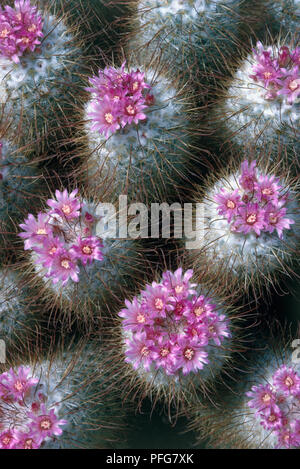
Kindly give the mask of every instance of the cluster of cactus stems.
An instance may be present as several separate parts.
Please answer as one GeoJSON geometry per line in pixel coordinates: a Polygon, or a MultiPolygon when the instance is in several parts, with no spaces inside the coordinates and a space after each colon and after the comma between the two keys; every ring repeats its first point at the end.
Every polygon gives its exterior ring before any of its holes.
{"type": "Polygon", "coordinates": [[[275,295],[288,296],[298,278],[300,223],[299,179],[300,27],[300,0],[141,0],[129,1],[83,0],[1,0],[0,11],[0,345],[5,344],[6,356],[0,367],[0,449],[127,448],[136,413],[147,399],[152,408],[166,413],[171,428],[184,415],[187,429],[194,430],[196,445],[205,439],[211,448],[300,448],[300,364],[290,345],[299,337],[298,320],[282,314],[276,329],[268,319],[275,295]],[[141,216],[142,209],[176,203],[180,207],[191,206],[189,227],[178,235],[175,213],[164,241],[164,215],[154,225],[141,216]],[[150,240],[125,229],[121,195],[132,205],[126,216],[126,223],[158,235],[150,240]]]}

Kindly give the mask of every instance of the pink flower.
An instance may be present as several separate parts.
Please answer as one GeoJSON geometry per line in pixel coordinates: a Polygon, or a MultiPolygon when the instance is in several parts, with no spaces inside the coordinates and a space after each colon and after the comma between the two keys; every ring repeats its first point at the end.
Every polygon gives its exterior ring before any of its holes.
{"type": "Polygon", "coordinates": [[[294,65],[300,65],[300,47],[296,47],[296,49],[294,49],[291,53],[291,59],[294,65]]]}
{"type": "Polygon", "coordinates": [[[262,385],[258,386],[253,386],[250,391],[246,393],[247,396],[253,398],[248,402],[248,406],[255,409],[259,411],[263,411],[268,407],[276,403],[276,394],[272,390],[270,385],[262,385]]]}
{"type": "Polygon", "coordinates": [[[109,96],[105,95],[103,100],[93,102],[92,107],[92,111],[88,113],[88,117],[92,119],[92,130],[97,131],[102,134],[107,138],[112,134],[116,132],[120,128],[119,115],[120,114],[119,110],[120,104],[113,101],[109,96]]]}
{"type": "Polygon", "coordinates": [[[146,290],[142,292],[143,301],[147,306],[148,309],[153,313],[155,313],[162,317],[166,317],[166,313],[172,309],[170,299],[170,295],[168,289],[163,286],[153,282],[152,285],[147,285],[146,290]]]}
{"type": "Polygon", "coordinates": [[[9,371],[2,376],[2,386],[6,389],[10,396],[18,400],[22,400],[26,394],[38,381],[38,379],[32,377],[28,378],[29,373],[31,372],[30,368],[19,367],[17,373],[11,368],[9,371]]]}
{"type": "Polygon", "coordinates": [[[277,203],[282,187],[279,183],[279,179],[272,175],[271,176],[265,175],[261,175],[254,184],[255,196],[259,202],[264,201],[272,201],[273,203],[277,203]]]}
{"type": "Polygon", "coordinates": [[[172,295],[178,300],[184,299],[189,295],[195,293],[194,287],[197,285],[194,283],[189,283],[193,275],[193,270],[191,269],[187,270],[183,275],[183,268],[179,268],[173,273],[169,271],[164,272],[162,276],[163,284],[165,287],[172,290],[172,295]]]}
{"type": "Polygon", "coordinates": [[[283,82],[283,87],[278,91],[278,95],[285,95],[289,98],[287,98],[288,103],[292,105],[297,99],[300,94],[300,74],[299,67],[298,65],[294,67],[293,68],[286,77],[283,82]]]}
{"type": "Polygon", "coordinates": [[[241,165],[241,176],[239,180],[239,182],[241,186],[244,190],[252,192],[254,188],[254,185],[257,180],[256,173],[256,160],[255,160],[249,164],[249,163],[246,159],[241,165]]]}
{"type": "Polygon", "coordinates": [[[21,60],[18,58],[28,51],[33,52],[40,43],[41,45],[40,38],[44,36],[42,31],[43,25],[42,17],[37,12],[37,7],[30,4],[30,0],[16,0],[13,9],[9,6],[5,6],[4,10],[0,10],[0,51],[3,56],[7,57],[17,63],[21,60]]]}
{"type": "Polygon", "coordinates": [[[48,236],[52,234],[52,227],[49,223],[49,215],[40,212],[38,215],[37,220],[35,218],[32,214],[29,214],[27,219],[26,219],[24,224],[19,225],[26,233],[20,233],[18,236],[26,240],[24,244],[24,249],[29,250],[38,243],[44,241],[48,236]]]}
{"type": "Polygon", "coordinates": [[[210,299],[203,295],[198,296],[200,297],[194,296],[189,305],[189,309],[185,311],[184,315],[185,315],[189,324],[196,324],[200,322],[204,322],[209,315],[211,315],[216,308],[216,305],[210,303],[210,299]]]}
{"type": "Polygon", "coordinates": [[[71,246],[71,251],[74,252],[76,259],[80,259],[85,266],[87,263],[91,264],[95,260],[102,261],[104,258],[101,248],[103,248],[103,244],[101,239],[94,237],[83,238],[79,237],[76,245],[71,246]]]}
{"type": "Polygon", "coordinates": [[[46,276],[52,278],[53,284],[57,284],[60,280],[62,283],[62,285],[67,285],[66,284],[70,278],[75,282],[79,282],[78,272],[79,274],[79,268],[73,254],[62,247],[56,251],[48,272],[46,276]]]}
{"type": "Polygon", "coordinates": [[[189,340],[184,337],[178,339],[177,345],[178,349],[177,354],[177,367],[181,369],[182,373],[185,375],[191,372],[196,372],[199,370],[203,369],[204,365],[208,363],[207,359],[208,355],[198,344],[196,339],[189,340]]]}
{"type": "Polygon", "coordinates": [[[42,246],[34,246],[33,249],[35,252],[39,254],[38,258],[36,262],[36,263],[41,264],[46,268],[50,268],[58,250],[62,249],[64,247],[64,243],[59,240],[61,239],[51,236],[53,235],[49,235],[49,237],[43,240],[43,242],[42,246]]]}
{"type": "Polygon", "coordinates": [[[286,395],[292,395],[297,396],[300,392],[300,378],[293,368],[289,368],[285,365],[283,365],[275,372],[273,379],[274,383],[280,391],[281,391],[286,395]]]}
{"type": "Polygon", "coordinates": [[[154,352],[153,357],[155,361],[155,366],[157,369],[161,367],[165,370],[167,374],[173,374],[176,368],[177,356],[177,347],[169,340],[167,336],[161,335],[158,339],[156,344],[154,348],[154,352]]]}
{"type": "Polygon", "coordinates": [[[80,201],[76,198],[77,192],[78,194],[78,189],[73,190],[69,195],[67,189],[62,192],[56,190],[55,195],[57,200],[51,199],[48,200],[47,203],[52,209],[49,214],[57,214],[67,219],[67,220],[71,220],[80,216],[80,211],[81,205],[80,201]]]}
{"type": "Polygon", "coordinates": [[[135,371],[141,364],[147,372],[149,370],[154,358],[154,342],[148,339],[145,332],[137,332],[134,337],[134,341],[127,339],[125,342],[127,346],[125,362],[131,363],[135,371]]]}
{"type": "Polygon", "coordinates": [[[126,124],[130,125],[134,122],[136,125],[141,120],[145,120],[147,117],[143,110],[149,107],[144,104],[144,99],[139,99],[136,101],[130,97],[125,97],[123,104],[123,111],[120,120],[122,127],[125,127],[126,124]]]}
{"type": "Polygon", "coordinates": [[[239,212],[235,222],[234,226],[237,232],[241,232],[247,234],[251,232],[255,232],[259,236],[261,232],[265,227],[265,210],[261,208],[258,203],[249,203],[239,208],[239,212]]]}
{"type": "Polygon", "coordinates": [[[39,449],[41,445],[42,441],[41,440],[39,441],[38,437],[32,432],[26,433],[18,432],[17,430],[16,434],[16,438],[17,442],[14,449],[29,450],[35,449],[39,449]]]}
{"type": "Polygon", "coordinates": [[[253,386],[250,391],[245,394],[252,399],[248,403],[249,407],[256,409],[255,417],[268,432],[274,432],[277,437],[277,441],[276,448],[285,448],[296,447],[300,445],[300,426],[299,399],[300,393],[299,389],[300,383],[300,377],[294,368],[282,364],[275,372],[270,379],[268,376],[269,384],[265,385],[253,386]]]}
{"type": "Polygon", "coordinates": [[[10,430],[3,431],[5,432],[0,433],[0,449],[13,449],[17,441],[15,437],[15,435],[14,431],[10,430]]]}
{"type": "Polygon", "coordinates": [[[64,431],[59,427],[68,423],[66,420],[58,419],[53,408],[49,412],[46,407],[43,403],[40,410],[41,415],[37,415],[34,413],[30,412],[26,415],[32,420],[30,424],[30,430],[32,433],[37,435],[39,441],[43,440],[47,437],[50,437],[54,435],[57,436],[61,435],[64,431]]]}
{"type": "Polygon", "coordinates": [[[266,225],[265,227],[266,231],[272,233],[276,229],[277,232],[280,239],[282,239],[283,235],[283,229],[290,229],[290,225],[295,223],[293,219],[288,218],[284,218],[286,212],[286,208],[276,208],[271,204],[267,204],[265,212],[265,219],[266,225]]]}
{"type": "Polygon", "coordinates": [[[274,404],[264,409],[262,416],[261,424],[265,429],[270,430],[277,430],[283,427],[283,416],[282,412],[278,406],[274,404]]]}
{"type": "Polygon", "coordinates": [[[225,315],[217,315],[217,314],[210,318],[209,318],[207,326],[208,334],[209,339],[213,339],[216,345],[220,346],[224,339],[224,337],[230,337],[230,334],[227,321],[225,315]]]}
{"type": "Polygon", "coordinates": [[[138,70],[125,73],[125,61],[119,70],[112,67],[106,67],[103,71],[99,70],[98,76],[93,77],[89,80],[92,86],[86,89],[93,95],[93,101],[88,116],[92,121],[92,129],[101,133],[107,138],[121,128],[133,123],[138,124],[140,120],[145,120],[147,116],[144,112],[149,106],[153,104],[154,100],[149,101],[147,97],[149,93],[145,96],[143,92],[152,88],[144,81],[144,74],[138,70]]]}
{"type": "Polygon", "coordinates": [[[119,313],[120,317],[124,318],[123,325],[124,329],[130,329],[134,331],[139,331],[147,325],[153,325],[153,320],[147,310],[144,304],[140,304],[140,303],[135,296],[132,302],[125,300],[126,309],[122,309],[119,313]]]}
{"type": "Polygon", "coordinates": [[[126,362],[131,363],[136,370],[142,364],[147,372],[152,364],[157,369],[163,369],[167,375],[177,375],[181,372],[185,374],[201,369],[207,362],[207,352],[203,349],[212,341],[219,346],[223,337],[229,336],[228,327],[224,315],[218,315],[215,305],[205,295],[195,296],[197,284],[190,283],[194,271],[190,270],[184,273],[180,267],[173,273],[169,271],[164,272],[160,283],[153,282],[152,285],[147,285],[138,298],[134,297],[133,302],[125,301],[126,308],[122,309],[119,315],[123,320],[123,328],[125,332],[125,350],[126,362]],[[205,312],[197,314],[197,308],[204,308],[205,312]],[[209,330],[209,326],[214,326],[214,330],[209,330]]]}
{"type": "Polygon", "coordinates": [[[225,216],[229,222],[233,221],[232,220],[233,216],[237,214],[239,208],[242,204],[238,189],[230,193],[225,191],[226,190],[222,188],[220,192],[213,198],[218,204],[218,213],[225,216]]]}

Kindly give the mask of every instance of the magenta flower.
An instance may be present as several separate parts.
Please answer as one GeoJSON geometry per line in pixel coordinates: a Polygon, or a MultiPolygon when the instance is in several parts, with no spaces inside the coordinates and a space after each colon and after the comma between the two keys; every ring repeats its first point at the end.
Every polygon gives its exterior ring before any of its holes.
{"type": "Polygon", "coordinates": [[[207,326],[208,334],[209,339],[213,339],[216,345],[220,346],[225,336],[225,338],[230,337],[229,327],[228,326],[228,322],[226,319],[225,315],[220,315],[216,314],[209,318],[207,326]]]}
{"type": "Polygon", "coordinates": [[[208,316],[210,316],[216,308],[216,305],[210,303],[210,299],[204,295],[198,296],[200,297],[194,296],[189,305],[189,309],[184,312],[184,316],[185,315],[189,324],[196,324],[200,322],[204,322],[208,316]]]}
{"type": "Polygon", "coordinates": [[[73,190],[69,195],[67,189],[62,192],[56,190],[55,195],[57,200],[51,199],[48,200],[47,203],[52,209],[49,214],[57,214],[67,219],[67,220],[71,220],[80,216],[80,212],[81,204],[77,197],[78,189],[73,190]]]}
{"type": "Polygon", "coordinates": [[[253,386],[250,391],[246,393],[247,396],[252,398],[248,403],[249,407],[256,409],[259,411],[263,411],[268,407],[276,403],[276,394],[272,390],[270,385],[262,385],[258,386],[253,386]]]}
{"type": "Polygon", "coordinates": [[[117,314],[124,319],[123,324],[124,329],[130,329],[134,331],[140,331],[147,325],[152,325],[154,321],[148,311],[144,304],[140,304],[140,303],[135,296],[132,302],[125,300],[126,309],[123,309],[117,314]]]}
{"type": "Polygon", "coordinates": [[[18,236],[26,240],[24,244],[24,249],[27,250],[32,249],[37,243],[42,242],[50,235],[52,234],[52,227],[49,223],[49,214],[41,213],[41,211],[38,215],[37,220],[35,218],[32,214],[29,214],[27,219],[26,219],[24,224],[19,225],[26,233],[20,233],[18,236]]]}
{"type": "Polygon", "coordinates": [[[137,332],[134,337],[134,341],[127,339],[125,342],[127,346],[125,356],[126,354],[125,362],[131,363],[135,371],[141,364],[147,372],[149,370],[154,358],[154,344],[153,340],[149,340],[145,332],[137,332]]]}
{"type": "Polygon", "coordinates": [[[32,377],[28,379],[28,376],[31,372],[30,368],[19,367],[17,373],[11,368],[7,373],[4,373],[1,381],[2,385],[7,391],[9,395],[18,400],[22,400],[26,394],[33,386],[37,384],[38,379],[32,377]]]}
{"type": "Polygon", "coordinates": [[[282,187],[279,183],[279,179],[272,175],[271,176],[265,175],[261,175],[254,184],[255,196],[259,202],[266,201],[271,201],[276,204],[278,200],[282,187]]]}
{"type": "Polygon", "coordinates": [[[282,365],[275,373],[273,379],[275,385],[277,386],[278,390],[282,391],[286,395],[292,395],[296,396],[300,394],[300,378],[297,372],[293,368],[289,367],[289,369],[286,365],[282,365]]]}
{"type": "Polygon", "coordinates": [[[194,287],[197,285],[194,283],[189,283],[193,275],[193,270],[191,269],[187,270],[184,274],[182,268],[178,268],[174,273],[170,272],[171,271],[164,272],[162,276],[163,284],[166,288],[171,289],[177,301],[178,300],[185,299],[189,295],[196,293],[194,287]]]}
{"type": "Polygon", "coordinates": [[[222,188],[220,192],[213,198],[218,204],[218,213],[225,216],[230,223],[234,215],[237,215],[239,207],[242,205],[241,198],[239,194],[237,189],[230,193],[225,191],[226,190],[222,188]]]}
{"type": "Polygon", "coordinates": [[[31,7],[30,0],[16,0],[13,9],[9,6],[5,6],[3,11],[0,8],[0,53],[4,56],[17,63],[21,60],[18,58],[27,52],[34,52],[37,46],[41,44],[40,38],[43,37],[43,22],[42,17],[38,14],[36,5],[31,7]]]}
{"type": "Polygon", "coordinates": [[[286,95],[287,97],[287,102],[292,105],[297,99],[300,94],[300,72],[299,67],[298,65],[294,67],[286,77],[283,82],[283,87],[278,91],[278,95],[286,95]]]}
{"type": "Polygon", "coordinates": [[[119,102],[113,101],[109,96],[105,95],[103,100],[93,102],[92,107],[92,111],[88,113],[88,117],[93,121],[92,128],[93,131],[97,131],[102,134],[107,138],[112,134],[116,132],[120,127],[120,121],[119,117],[120,111],[120,106],[119,102]]]}
{"type": "Polygon", "coordinates": [[[149,93],[144,94],[144,90],[150,90],[151,88],[145,81],[145,77],[143,73],[138,70],[125,73],[125,61],[119,70],[112,67],[106,67],[103,71],[99,70],[98,76],[92,77],[89,81],[92,86],[86,89],[93,95],[93,101],[88,116],[92,122],[92,130],[97,131],[102,134],[107,138],[121,128],[133,123],[137,124],[146,119],[145,110],[154,103],[154,99],[149,100],[149,93]]]}
{"type": "Polygon", "coordinates": [[[0,433],[0,449],[13,449],[15,445],[17,442],[14,432],[10,430],[6,430],[6,431],[0,433]]]}
{"type": "Polygon", "coordinates": [[[170,300],[170,296],[167,288],[154,282],[153,281],[152,285],[147,285],[146,290],[142,292],[143,301],[147,304],[147,308],[153,313],[155,313],[162,317],[166,317],[166,313],[172,309],[171,301],[170,300]]]}
{"type": "Polygon", "coordinates": [[[150,363],[157,369],[164,370],[167,375],[177,375],[181,372],[185,374],[199,370],[208,362],[205,347],[214,342],[219,347],[223,339],[230,336],[228,325],[224,315],[219,315],[215,306],[207,296],[195,296],[197,284],[192,283],[193,270],[189,270],[184,273],[181,267],[173,273],[169,271],[164,272],[160,283],[153,282],[142,291],[139,297],[134,297],[133,302],[125,301],[126,308],[122,309],[119,315],[123,320],[122,326],[125,332],[125,348],[126,362],[132,363],[135,369],[145,362],[149,372],[150,363]]]}
{"type": "Polygon", "coordinates": [[[144,104],[144,99],[139,99],[135,101],[130,97],[125,97],[123,104],[123,109],[122,116],[120,120],[122,127],[125,127],[127,124],[130,125],[134,122],[136,125],[141,120],[145,120],[147,117],[143,110],[149,107],[144,104]]]}
{"type": "Polygon", "coordinates": [[[75,282],[79,282],[79,276],[78,278],[79,268],[77,262],[72,253],[63,248],[58,249],[54,256],[48,272],[46,276],[51,277],[54,284],[56,284],[61,280],[63,287],[68,282],[70,278],[75,282]]]}
{"type": "Polygon", "coordinates": [[[276,229],[277,232],[280,239],[282,239],[283,235],[283,229],[290,229],[290,225],[295,223],[293,219],[283,217],[286,215],[286,208],[276,208],[271,204],[267,204],[265,212],[265,217],[266,225],[265,227],[266,231],[272,233],[276,229]]]}
{"type": "Polygon", "coordinates": [[[276,52],[274,52],[269,48],[266,52],[261,43],[258,43],[257,48],[254,52],[254,56],[256,63],[252,69],[253,73],[249,76],[256,82],[260,82],[266,89],[265,99],[275,99],[280,96],[287,97],[286,102],[291,105],[296,101],[300,93],[300,77],[299,73],[300,59],[300,48],[297,47],[294,51],[290,51],[289,47],[283,46],[276,52]]]}
{"type": "Polygon", "coordinates": [[[58,238],[52,236],[52,235],[48,235],[50,236],[44,240],[43,239],[43,244],[40,246],[34,246],[33,249],[35,252],[39,254],[38,258],[36,262],[43,265],[43,267],[48,268],[50,268],[58,250],[62,249],[64,247],[64,243],[58,238]]]}
{"type": "Polygon", "coordinates": [[[266,408],[263,412],[262,417],[261,424],[265,429],[270,430],[276,430],[280,429],[283,425],[283,416],[282,412],[278,406],[274,404],[266,408]]]}
{"type": "Polygon", "coordinates": [[[42,441],[38,439],[38,438],[33,432],[25,433],[20,432],[16,431],[16,438],[17,442],[14,449],[29,450],[35,449],[39,449],[41,445],[42,441]]]}
{"type": "Polygon", "coordinates": [[[277,438],[276,448],[283,448],[298,447],[300,443],[299,395],[300,376],[294,369],[283,364],[275,372],[267,385],[253,386],[250,391],[245,394],[252,399],[248,403],[249,408],[256,410],[255,417],[268,432],[274,432],[277,438]]]}
{"type": "Polygon", "coordinates": [[[203,369],[204,365],[208,363],[208,355],[198,344],[196,339],[189,340],[184,337],[179,337],[177,344],[177,367],[181,369],[183,375],[187,375],[191,372],[196,372],[199,370],[203,369]]]}
{"type": "Polygon", "coordinates": [[[49,412],[43,403],[41,406],[41,415],[37,415],[31,411],[26,415],[32,420],[30,424],[30,430],[32,433],[37,435],[39,441],[43,440],[47,437],[56,436],[60,436],[64,431],[59,427],[68,423],[66,420],[59,420],[56,415],[54,410],[52,408],[49,412]]]}
{"type": "Polygon", "coordinates": [[[177,357],[177,346],[172,343],[167,336],[162,335],[158,337],[157,342],[154,349],[153,357],[155,361],[155,366],[157,369],[161,367],[165,370],[167,374],[173,374],[176,369],[177,357]]]}
{"type": "Polygon", "coordinates": [[[104,257],[102,252],[103,244],[101,238],[93,237],[83,238],[79,237],[75,246],[75,244],[71,247],[71,251],[75,253],[75,258],[80,260],[85,266],[87,263],[91,264],[95,260],[103,261],[104,257]]]}
{"type": "Polygon", "coordinates": [[[292,51],[290,55],[291,55],[291,59],[294,65],[299,65],[300,67],[300,47],[296,47],[296,49],[292,51]]]}
{"type": "Polygon", "coordinates": [[[258,203],[250,203],[239,208],[238,215],[234,224],[237,232],[241,232],[247,234],[251,232],[255,232],[259,236],[261,232],[265,227],[265,210],[261,208],[258,203]]]}
{"type": "Polygon", "coordinates": [[[254,184],[255,184],[257,180],[256,171],[256,160],[255,160],[250,163],[246,160],[241,164],[241,176],[239,180],[239,183],[244,190],[252,192],[254,188],[254,184]]]}

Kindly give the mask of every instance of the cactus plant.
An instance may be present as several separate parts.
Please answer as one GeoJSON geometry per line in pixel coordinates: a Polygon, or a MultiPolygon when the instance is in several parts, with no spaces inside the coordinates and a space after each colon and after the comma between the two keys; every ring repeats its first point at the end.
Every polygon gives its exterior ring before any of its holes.
{"type": "Polygon", "coordinates": [[[203,259],[212,263],[212,269],[222,269],[227,278],[232,278],[247,290],[251,286],[255,289],[262,285],[276,281],[277,273],[289,273],[289,267],[297,258],[296,254],[299,243],[299,208],[297,182],[297,178],[284,170],[284,166],[274,165],[261,155],[260,160],[244,160],[241,164],[236,161],[231,162],[225,170],[221,170],[217,177],[209,177],[204,188],[199,188],[198,195],[195,200],[202,204],[203,210],[200,215],[195,214],[197,227],[196,249],[190,250],[187,254],[194,266],[196,272],[201,272],[203,259]]]}

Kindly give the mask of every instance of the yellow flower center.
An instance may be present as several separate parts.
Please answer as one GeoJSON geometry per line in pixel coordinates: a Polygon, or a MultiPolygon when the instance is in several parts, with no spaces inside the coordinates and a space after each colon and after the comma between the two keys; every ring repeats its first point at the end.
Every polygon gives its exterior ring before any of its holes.
{"type": "Polygon", "coordinates": [[[254,224],[257,220],[257,215],[255,214],[250,214],[246,219],[247,223],[250,224],[254,224]]]}
{"type": "Polygon", "coordinates": [[[37,30],[37,26],[34,24],[33,24],[28,28],[28,32],[35,32],[37,30]]]}
{"type": "Polygon", "coordinates": [[[71,209],[70,205],[66,204],[64,206],[63,204],[62,210],[65,215],[69,215],[71,213],[71,209]]]}
{"type": "Polygon", "coordinates": [[[141,323],[145,323],[145,316],[143,314],[139,313],[137,316],[137,322],[143,324],[141,323]]]}
{"type": "Polygon", "coordinates": [[[82,249],[82,252],[87,255],[91,255],[93,251],[91,247],[86,245],[86,247],[85,245],[82,249]]]}
{"type": "Polygon", "coordinates": [[[289,376],[285,379],[285,385],[289,387],[293,386],[294,382],[292,378],[289,376]]]}
{"type": "Polygon", "coordinates": [[[52,425],[51,421],[48,417],[44,417],[41,421],[40,424],[40,428],[43,430],[47,430],[51,429],[52,425]]]}
{"type": "Polygon", "coordinates": [[[160,298],[156,298],[154,304],[155,304],[155,308],[159,310],[162,310],[163,308],[163,302],[160,298]]]}
{"type": "Polygon", "coordinates": [[[9,35],[9,30],[7,29],[3,29],[0,34],[0,37],[5,38],[9,35]]]}
{"type": "Polygon", "coordinates": [[[105,115],[105,119],[108,124],[112,124],[114,120],[113,115],[110,113],[106,113],[105,115]]]}
{"type": "Polygon", "coordinates": [[[36,234],[39,235],[47,235],[47,232],[45,228],[41,228],[37,230],[36,234]]]}
{"type": "Polygon", "coordinates": [[[166,357],[170,352],[168,348],[162,348],[160,351],[161,358],[162,357],[166,357]]]}
{"type": "Polygon", "coordinates": [[[190,348],[187,348],[184,353],[184,357],[188,360],[191,361],[193,358],[195,354],[194,350],[190,348]]]}
{"type": "Polygon", "coordinates": [[[289,84],[288,86],[291,91],[295,91],[300,85],[298,80],[292,80],[289,84]]]}
{"type": "Polygon", "coordinates": [[[236,205],[232,200],[228,200],[226,206],[227,204],[227,208],[232,209],[233,209],[237,206],[236,205]]]}
{"type": "Polygon", "coordinates": [[[64,258],[61,262],[61,266],[65,269],[70,269],[70,264],[69,260],[65,259],[64,258]]]}
{"type": "Polygon", "coordinates": [[[126,110],[129,115],[134,115],[135,113],[135,108],[131,105],[130,105],[126,107],[126,110]]]}
{"type": "Polygon", "coordinates": [[[194,313],[197,317],[201,316],[203,314],[204,310],[204,308],[202,307],[197,307],[196,309],[195,307],[194,313]]]}

